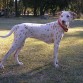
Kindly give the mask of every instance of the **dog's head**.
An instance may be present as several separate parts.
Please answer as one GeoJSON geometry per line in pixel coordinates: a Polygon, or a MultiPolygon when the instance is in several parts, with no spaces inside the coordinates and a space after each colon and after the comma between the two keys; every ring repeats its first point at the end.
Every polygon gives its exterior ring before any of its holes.
{"type": "Polygon", "coordinates": [[[76,14],[76,13],[69,11],[62,11],[60,16],[60,20],[63,22],[69,22],[73,20],[74,18],[75,20],[76,14]]]}
{"type": "Polygon", "coordinates": [[[74,18],[75,20],[76,14],[76,13],[69,11],[63,11],[60,13],[59,20],[59,24],[60,22],[62,26],[66,28],[70,27],[69,26],[69,22],[73,20],[74,18]]]}

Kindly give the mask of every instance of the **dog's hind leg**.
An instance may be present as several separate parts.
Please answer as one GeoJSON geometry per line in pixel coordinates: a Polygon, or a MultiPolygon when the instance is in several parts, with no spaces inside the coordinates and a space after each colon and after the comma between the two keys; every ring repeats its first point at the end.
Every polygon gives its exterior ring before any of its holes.
{"type": "Polygon", "coordinates": [[[15,61],[18,63],[16,64],[23,65],[23,63],[19,61],[18,56],[20,51],[22,47],[18,48],[15,52],[14,57],[15,57],[15,61]]]}
{"type": "MultiPolygon", "coordinates": [[[[24,45],[25,41],[24,37],[23,40],[22,40],[19,48],[15,50],[14,57],[15,57],[15,61],[18,63],[16,64],[23,65],[23,63],[19,61],[18,56],[20,51],[24,45]]],[[[18,43],[19,43],[19,42],[18,41],[18,43]]]]}
{"type": "MultiPolygon", "coordinates": [[[[24,45],[25,38],[23,36],[21,39],[17,38],[17,41],[14,41],[11,48],[10,49],[3,58],[0,64],[0,68],[1,68],[5,67],[3,65],[4,63],[10,55],[21,47],[22,47],[23,43],[24,45]]],[[[17,55],[19,52],[18,50],[18,52],[17,55]]]]}
{"type": "Polygon", "coordinates": [[[3,65],[7,59],[17,48],[18,47],[12,46],[10,49],[3,58],[0,64],[0,68],[1,68],[5,67],[3,65]]]}

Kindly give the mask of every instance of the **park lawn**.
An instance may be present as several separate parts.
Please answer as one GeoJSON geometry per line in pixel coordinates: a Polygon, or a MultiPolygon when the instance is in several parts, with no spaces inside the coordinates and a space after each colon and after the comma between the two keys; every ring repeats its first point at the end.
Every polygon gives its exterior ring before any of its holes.
{"type": "MultiPolygon", "coordinates": [[[[19,59],[25,64],[22,66],[16,65],[15,61],[14,63],[14,58],[13,54],[8,58],[6,64],[5,62],[5,67],[4,69],[0,69],[0,83],[83,83],[83,28],[81,27],[73,27],[75,28],[70,28],[68,33],[65,33],[65,35],[62,40],[60,44],[59,53],[59,54],[58,58],[60,63],[60,67],[59,68],[55,68],[53,64],[53,44],[50,44],[50,45],[36,39],[31,39],[33,38],[26,39],[25,45],[21,51],[19,55],[19,59]]],[[[0,60],[1,60],[3,56],[4,56],[11,46],[13,39],[13,34],[9,37],[4,39],[0,38],[0,60]]],[[[10,31],[8,30],[1,30],[0,33],[0,35],[3,35],[8,33],[10,31]]]]}

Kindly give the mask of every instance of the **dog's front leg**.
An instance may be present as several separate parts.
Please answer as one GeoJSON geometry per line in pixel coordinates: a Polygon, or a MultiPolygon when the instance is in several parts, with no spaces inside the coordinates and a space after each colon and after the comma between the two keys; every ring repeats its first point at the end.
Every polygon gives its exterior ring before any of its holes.
{"type": "Polygon", "coordinates": [[[56,36],[55,34],[54,45],[54,63],[55,67],[59,67],[58,60],[58,51],[60,42],[63,35],[61,34],[57,34],[56,36]]]}
{"type": "Polygon", "coordinates": [[[55,41],[54,46],[54,63],[55,67],[59,67],[58,62],[58,53],[59,43],[58,45],[55,41]]]}

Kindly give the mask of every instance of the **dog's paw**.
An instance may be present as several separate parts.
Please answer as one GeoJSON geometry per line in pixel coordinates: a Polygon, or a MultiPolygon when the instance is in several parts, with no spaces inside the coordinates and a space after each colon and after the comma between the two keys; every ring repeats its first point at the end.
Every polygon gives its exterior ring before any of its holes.
{"type": "Polygon", "coordinates": [[[57,63],[53,64],[55,65],[55,68],[59,68],[59,64],[57,63]]]}
{"type": "Polygon", "coordinates": [[[4,67],[1,63],[0,65],[0,69],[4,69],[4,67]]]}
{"type": "Polygon", "coordinates": [[[23,63],[21,62],[17,63],[20,65],[23,65],[23,63]]]}

